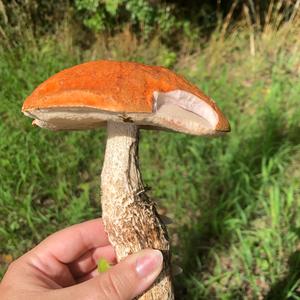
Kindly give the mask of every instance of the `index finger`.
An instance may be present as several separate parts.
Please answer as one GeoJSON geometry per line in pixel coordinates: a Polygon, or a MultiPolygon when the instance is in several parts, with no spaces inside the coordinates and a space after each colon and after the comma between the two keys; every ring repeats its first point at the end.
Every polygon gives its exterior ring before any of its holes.
{"type": "Polygon", "coordinates": [[[32,250],[38,255],[45,256],[50,256],[63,263],[69,263],[73,261],[89,250],[95,248],[109,245],[110,244],[101,219],[95,219],[74,225],[53,234],[47,238],[36,247],[32,250]]]}

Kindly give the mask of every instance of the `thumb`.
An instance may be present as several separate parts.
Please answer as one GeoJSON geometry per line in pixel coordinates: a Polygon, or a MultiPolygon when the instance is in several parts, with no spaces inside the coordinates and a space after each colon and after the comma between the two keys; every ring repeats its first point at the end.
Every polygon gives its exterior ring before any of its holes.
{"type": "Polygon", "coordinates": [[[163,257],[161,252],[157,250],[145,249],[128,257],[104,273],[100,274],[92,279],[78,285],[68,288],[73,290],[69,299],[80,300],[96,299],[111,300],[127,300],[132,299],[140,294],[148,288],[149,288],[161,271],[163,263],[163,257]]]}

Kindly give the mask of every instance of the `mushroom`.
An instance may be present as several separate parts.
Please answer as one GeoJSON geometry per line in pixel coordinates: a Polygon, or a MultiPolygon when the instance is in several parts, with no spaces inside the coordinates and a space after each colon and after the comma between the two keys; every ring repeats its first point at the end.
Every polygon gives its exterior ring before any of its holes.
{"type": "Polygon", "coordinates": [[[195,86],[191,84],[182,77],[163,67],[152,66],[131,62],[106,61],[104,60],[84,63],[64,70],[54,75],[37,87],[25,101],[22,108],[24,114],[34,119],[33,124],[43,128],[54,130],[82,130],[107,126],[107,141],[104,162],[101,175],[101,187],[102,217],[111,243],[115,249],[118,261],[133,253],[145,248],[152,248],[161,250],[164,257],[164,267],[159,277],[150,289],[141,295],[139,299],[174,299],[171,277],[170,254],[169,240],[166,228],[156,210],[155,204],[148,196],[139,170],[138,153],[139,129],[167,130],[196,135],[217,135],[230,131],[229,123],[213,101],[195,86]]]}

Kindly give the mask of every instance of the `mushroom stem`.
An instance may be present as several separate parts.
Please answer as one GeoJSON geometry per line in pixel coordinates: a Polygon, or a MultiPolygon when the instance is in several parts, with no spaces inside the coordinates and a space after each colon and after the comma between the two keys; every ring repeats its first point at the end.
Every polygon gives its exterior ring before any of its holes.
{"type": "Polygon", "coordinates": [[[163,270],[156,281],[151,288],[138,298],[140,299],[147,300],[169,300],[174,299],[173,290],[171,280],[169,243],[166,227],[162,222],[156,210],[154,202],[147,195],[142,180],[139,168],[138,159],[138,151],[139,131],[136,125],[126,122],[108,122],[107,127],[108,135],[104,163],[101,175],[102,207],[102,215],[105,227],[110,241],[115,249],[118,261],[131,254],[146,248],[152,248],[161,250],[164,257],[164,266],[163,270]]]}

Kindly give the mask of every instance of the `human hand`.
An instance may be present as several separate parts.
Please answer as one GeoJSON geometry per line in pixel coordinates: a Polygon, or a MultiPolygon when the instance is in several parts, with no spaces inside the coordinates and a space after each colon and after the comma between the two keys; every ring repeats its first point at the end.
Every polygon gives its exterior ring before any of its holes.
{"type": "Polygon", "coordinates": [[[10,264],[8,269],[0,285],[0,300],[66,300],[70,299],[75,300],[129,300],[139,295],[150,286],[161,271],[163,258],[160,251],[147,249],[134,254],[112,267],[107,272],[99,274],[97,270],[97,262],[99,258],[104,258],[112,264],[117,260],[113,249],[109,242],[101,219],[96,219],[72,226],[51,235],[34,248],[10,264]]]}

